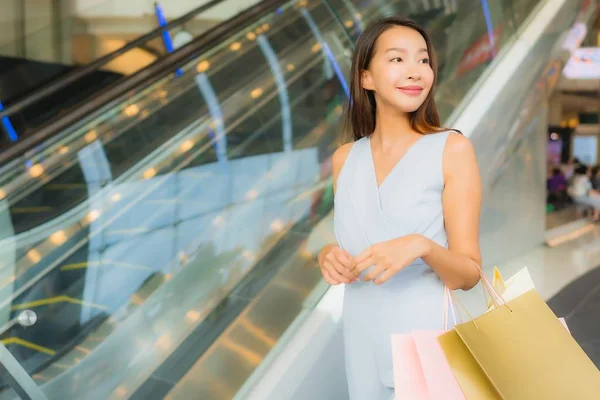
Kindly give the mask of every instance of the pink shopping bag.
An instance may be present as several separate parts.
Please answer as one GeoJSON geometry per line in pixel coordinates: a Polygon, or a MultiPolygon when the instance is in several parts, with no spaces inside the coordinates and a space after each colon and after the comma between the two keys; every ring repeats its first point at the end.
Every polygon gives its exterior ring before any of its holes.
{"type": "Polygon", "coordinates": [[[439,344],[437,338],[444,331],[416,331],[411,334],[398,334],[392,335],[392,349],[395,393],[396,399],[425,400],[466,400],[458,384],[439,344]]]}
{"type": "Polygon", "coordinates": [[[455,324],[456,318],[452,304],[450,290],[444,286],[443,321],[443,330],[420,331],[414,331],[410,334],[393,334],[391,338],[395,394],[395,398],[402,400],[408,399],[413,400],[466,400],[455,378],[437,338],[449,328],[449,322],[450,310],[455,324]]]}
{"type": "Polygon", "coordinates": [[[429,393],[427,385],[415,341],[412,334],[394,334],[391,339],[393,363],[393,373],[396,399],[429,399],[429,393]]]}

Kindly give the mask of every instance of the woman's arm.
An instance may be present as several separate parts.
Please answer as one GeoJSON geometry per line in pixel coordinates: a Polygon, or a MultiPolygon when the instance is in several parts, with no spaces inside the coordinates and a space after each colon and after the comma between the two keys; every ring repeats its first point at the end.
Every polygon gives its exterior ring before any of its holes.
{"type": "MultiPolygon", "coordinates": [[[[326,244],[318,254],[318,261],[325,280],[330,284],[335,285],[343,283],[349,283],[354,282],[356,278],[352,270],[354,264],[351,256],[336,244],[326,244]]],[[[332,160],[333,190],[335,195],[337,187],[337,179],[345,161],[351,149],[352,143],[342,146],[333,153],[332,160]]]]}
{"type": "Polygon", "coordinates": [[[476,285],[480,277],[478,265],[482,265],[479,244],[479,222],[482,198],[481,180],[474,149],[469,140],[463,136],[456,134],[451,134],[448,139],[443,158],[443,165],[445,185],[442,198],[446,230],[448,239],[448,250],[427,238],[421,237],[425,249],[423,259],[438,275],[449,288],[454,290],[459,289],[468,290],[476,285]]]}

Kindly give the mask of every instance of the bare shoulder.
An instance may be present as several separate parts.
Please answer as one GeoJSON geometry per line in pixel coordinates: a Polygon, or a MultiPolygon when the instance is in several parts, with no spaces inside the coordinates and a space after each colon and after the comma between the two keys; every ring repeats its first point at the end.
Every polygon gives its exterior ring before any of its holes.
{"type": "Polygon", "coordinates": [[[354,142],[349,143],[345,144],[340,147],[336,150],[332,156],[332,170],[334,190],[335,191],[337,187],[337,181],[339,174],[342,169],[345,162],[353,146],[354,142]]]}
{"type": "Polygon", "coordinates": [[[443,156],[444,174],[446,178],[456,175],[465,176],[468,169],[474,173],[479,174],[475,149],[471,141],[466,137],[460,134],[452,132],[448,136],[444,150],[443,156]]]}
{"type": "Polygon", "coordinates": [[[471,154],[475,154],[474,148],[470,140],[462,134],[451,132],[448,136],[445,148],[444,153],[452,157],[459,156],[463,156],[471,154]]]}
{"type": "Polygon", "coordinates": [[[343,165],[349,154],[354,142],[352,142],[343,145],[337,149],[334,153],[332,157],[332,160],[334,168],[339,167],[338,170],[339,171],[343,165]]]}

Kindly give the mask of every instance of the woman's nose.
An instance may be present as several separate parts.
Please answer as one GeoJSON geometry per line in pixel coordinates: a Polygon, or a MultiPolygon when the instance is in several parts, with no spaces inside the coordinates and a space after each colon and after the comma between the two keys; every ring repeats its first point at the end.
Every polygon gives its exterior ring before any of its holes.
{"type": "Polygon", "coordinates": [[[415,81],[417,81],[421,79],[421,75],[416,66],[411,66],[408,71],[408,79],[415,81]]]}

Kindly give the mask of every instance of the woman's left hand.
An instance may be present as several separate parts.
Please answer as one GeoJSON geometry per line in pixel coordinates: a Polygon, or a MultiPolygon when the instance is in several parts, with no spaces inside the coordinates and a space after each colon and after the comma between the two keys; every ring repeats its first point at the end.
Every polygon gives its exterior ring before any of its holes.
{"type": "Polygon", "coordinates": [[[387,281],[394,275],[412,263],[417,259],[426,255],[428,250],[428,244],[426,240],[422,235],[414,234],[375,244],[366,249],[355,258],[356,265],[355,269],[357,276],[370,267],[375,266],[364,277],[365,282],[373,280],[375,284],[379,285],[387,281]]]}

